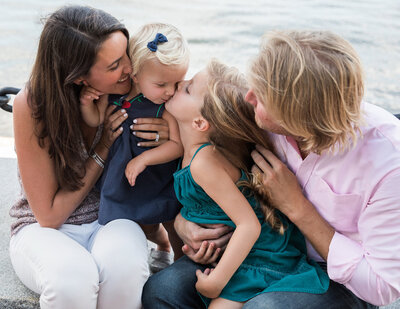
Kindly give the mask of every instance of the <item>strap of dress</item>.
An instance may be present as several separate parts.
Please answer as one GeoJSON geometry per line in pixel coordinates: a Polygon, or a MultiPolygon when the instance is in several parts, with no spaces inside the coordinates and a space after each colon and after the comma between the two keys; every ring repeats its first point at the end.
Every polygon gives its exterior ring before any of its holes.
{"type": "Polygon", "coordinates": [[[211,143],[206,143],[202,145],[196,150],[196,151],[193,156],[189,164],[190,165],[197,154],[201,149],[207,146],[211,145],[211,143]]]}

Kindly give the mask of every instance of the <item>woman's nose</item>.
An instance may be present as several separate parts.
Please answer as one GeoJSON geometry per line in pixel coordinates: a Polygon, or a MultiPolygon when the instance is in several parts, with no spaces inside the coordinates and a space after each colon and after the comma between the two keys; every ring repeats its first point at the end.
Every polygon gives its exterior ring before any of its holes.
{"type": "Polygon", "coordinates": [[[126,54],[123,59],[123,72],[127,74],[131,74],[132,70],[132,65],[130,60],[128,56],[126,54]]]}

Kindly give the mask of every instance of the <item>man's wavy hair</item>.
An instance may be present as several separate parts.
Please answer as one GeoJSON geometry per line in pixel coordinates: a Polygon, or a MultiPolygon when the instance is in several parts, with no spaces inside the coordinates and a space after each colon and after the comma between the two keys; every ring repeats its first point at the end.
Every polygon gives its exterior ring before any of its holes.
{"type": "Polygon", "coordinates": [[[348,41],[330,32],[324,31],[277,31],[270,32],[263,36],[259,54],[251,63],[249,71],[249,82],[257,97],[271,114],[279,125],[292,135],[298,138],[302,151],[319,153],[325,150],[345,149],[357,140],[361,118],[360,108],[364,90],[363,73],[359,57],[348,41]]]}

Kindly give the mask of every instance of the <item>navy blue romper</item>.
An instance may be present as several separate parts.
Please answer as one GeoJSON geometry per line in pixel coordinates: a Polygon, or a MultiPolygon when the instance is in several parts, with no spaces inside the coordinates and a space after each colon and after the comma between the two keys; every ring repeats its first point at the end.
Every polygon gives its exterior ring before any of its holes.
{"type": "Polygon", "coordinates": [[[133,119],[144,117],[161,117],[164,110],[164,104],[158,106],[140,94],[128,102],[124,100],[126,96],[109,95],[109,102],[118,106],[116,110],[123,108],[127,110],[128,118],[122,125],[124,131],[114,142],[110,149],[103,173],[97,184],[100,191],[99,223],[103,225],[113,220],[120,219],[129,219],[142,224],[153,224],[173,220],[180,210],[180,206],[175,195],[173,184],[173,173],[177,170],[178,159],[164,164],[148,166],[143,172],[138,175],[135,186],[131,187],[125,175],[125,169],[129,161],[134,157],[151,148],[145,147],[138,147],[137,143],[145,140],[133,135],[130,129],[133,119]]]}

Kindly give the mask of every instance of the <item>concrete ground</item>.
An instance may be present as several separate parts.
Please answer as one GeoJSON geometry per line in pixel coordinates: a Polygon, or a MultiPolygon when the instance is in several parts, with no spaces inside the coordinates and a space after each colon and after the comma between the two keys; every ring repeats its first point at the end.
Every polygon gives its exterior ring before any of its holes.
{"type": "Polygon", "coordinates": [[[10,229],[11,219],[8,214],[9,209],[18,196],[19,188],[16,172],[17,165],[13,149],[12,140],[8,138],[0,138],[0,225],[0,308],[11,309],[39,308],[38,299],[38,295],[32,292],[23,285],[16,276],[13,270],[10,260],[8,250],[10,235],[10,229]]]}
{"type": "MultiPolygon", "coordinates": [[[[23,285],[16,276],[13,270],[8,253],[8,245],[10,237],[10,227],[11,219],[8,214],[9,209],[18,196],[19,191],[19,187],[16,174],[16,169],[17,165],[11,138],[4,138],[0,137],[0,309],[28,309],[39,308],[38,295],[32,292],[23,285]]],[[[380,308],[391,309],[400,309],[400,300],[393,304],[380,308]]]]}

